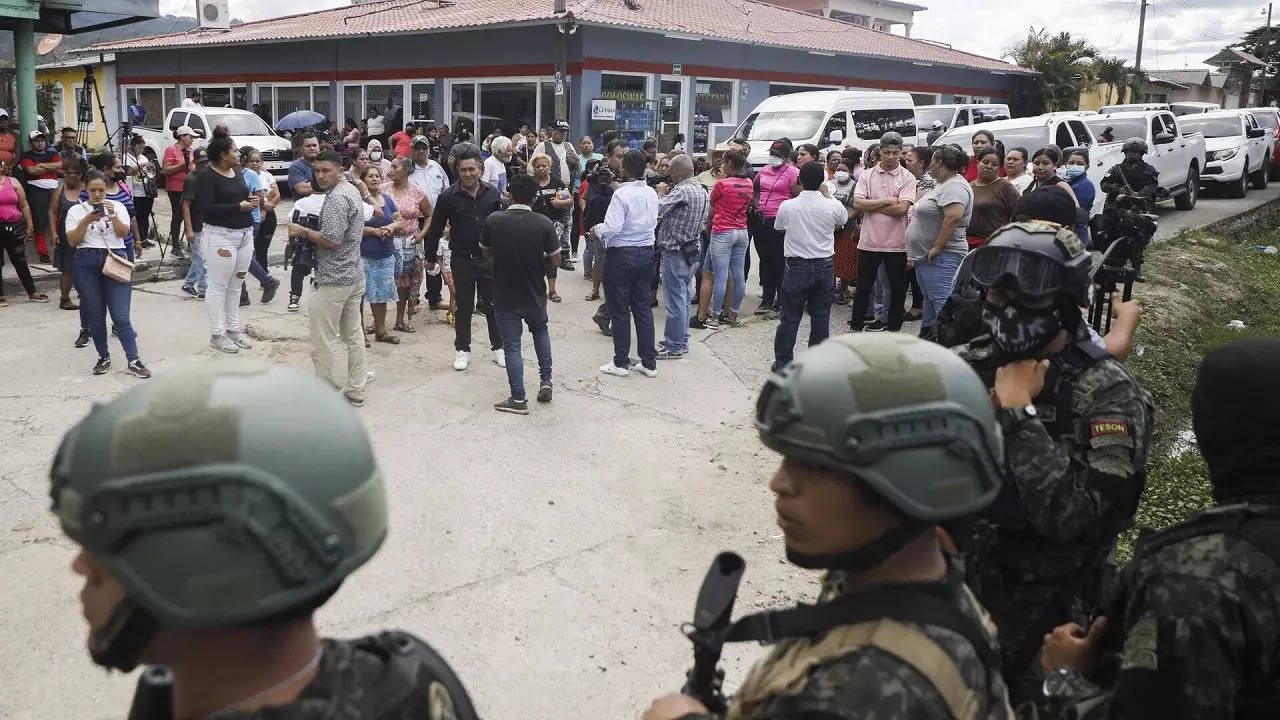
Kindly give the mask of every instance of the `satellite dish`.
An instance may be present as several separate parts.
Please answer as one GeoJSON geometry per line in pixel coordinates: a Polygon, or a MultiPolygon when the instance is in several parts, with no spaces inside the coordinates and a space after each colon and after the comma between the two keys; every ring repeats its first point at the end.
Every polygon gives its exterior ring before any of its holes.
{"type": "Polygon", "coordinates": [[[36,47],[36,55],[41,56],[49,54],[59,46],[63,39],[63,35],[55,33],[51,33],[44,36],[39,42],[36,47]]]}

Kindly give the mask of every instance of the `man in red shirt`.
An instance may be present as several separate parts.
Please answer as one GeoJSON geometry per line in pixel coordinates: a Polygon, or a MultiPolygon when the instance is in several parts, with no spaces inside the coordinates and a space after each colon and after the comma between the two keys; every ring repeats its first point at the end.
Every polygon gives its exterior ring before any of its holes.
{"type": "Polygon", "coordinates": [[[395,133],[390,136],[389,141],[392,147],[393,154],[397,157],[412,157],[412,152],[411,145],[414,133],[414,127],[412,123],[407,123],[402,130],[395,133]]]}
{"type": "Polygon", "coordinates": [[[182,243],[183,218],[182,211],[182,199],[184,183],[188,173],[195,168],[190,148],[195,138],[191,128],[184,125],[177,128],[174,133],[177,143],[164,150],[160,173],[165,177],[166,191],[171,202],[172,212],[170,232],[171,258],[183,258],[182,243]]]}
{"type": "Polygon", "coordinates": [[[35,243],[40,262],[46,264],[50,262],[48,247],[45,236],[48,224],[48,211],[51,193],[58,188],[62,159],[58,153],[49,148],[46,136],[37,129],[28,134],[32,149],[22,154],[20,163],[24,170],[27,180],[26,192],[35,229],[35,243]]]}

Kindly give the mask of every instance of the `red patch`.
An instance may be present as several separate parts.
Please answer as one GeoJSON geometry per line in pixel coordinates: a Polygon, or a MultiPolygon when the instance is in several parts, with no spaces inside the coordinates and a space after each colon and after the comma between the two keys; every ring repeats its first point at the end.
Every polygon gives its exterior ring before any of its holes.
{"type": "Polygon", "coordinates": [[[1097,437],[1107,435],[1130,435],[1128,423],[1117,421],[1097,421],[1090,424],[1092,437],[1097,437]]]}

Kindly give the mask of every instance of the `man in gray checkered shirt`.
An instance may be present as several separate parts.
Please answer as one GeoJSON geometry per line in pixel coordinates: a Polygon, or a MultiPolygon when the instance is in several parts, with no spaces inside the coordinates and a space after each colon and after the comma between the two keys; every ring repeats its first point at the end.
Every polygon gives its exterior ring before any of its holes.
{"type": "Polygon", "coordinates": [[[656,233],[657,246],[661,254],[662,280],[665,291],[666,324],[664,334],[665,340],[657,355],[657,359],[679,359],[688,352],[690,310],[692,279],[701,264],[701,241],[707,222],[709,202],[707,192],[696,179],[692,162],[688,155],[677,155],[670,162],[670,187],[659,185],[659,218],[656,233]]]}

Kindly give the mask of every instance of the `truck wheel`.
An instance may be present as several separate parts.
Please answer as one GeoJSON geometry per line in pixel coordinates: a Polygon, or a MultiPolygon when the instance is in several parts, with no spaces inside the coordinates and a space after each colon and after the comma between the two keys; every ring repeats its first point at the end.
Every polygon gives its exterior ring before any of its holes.
{"type": "Polygon", "coordinates": [[[1264,161],[1256,171],[1250,177],[1253,189],[1261,190],[1266,189],[1268,182],[1267,162],[1264,161]]]}
{"type": "Polygon", "coordinates": [[[1230,198],[1235,198],[1237,199],[1246,197],[1248,187],[1247,176],[1242,174],[1240,178],[1229,185],[1225,186],[1225,195],[1230,198]]]}
{"type": "Polygon", "coordinates": [[[1196,164],[1192,163],[1188,171],[1187,179],[1185,183],[1184,192],[1179,195],[1175,198],[1175,207],[1179,210],[1193,210],[1198,200],[1199,186],[1200,182],[1198,169],[1196,164]]]}

